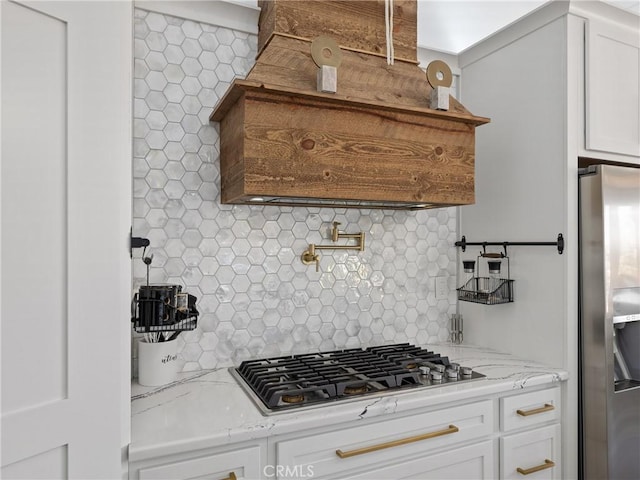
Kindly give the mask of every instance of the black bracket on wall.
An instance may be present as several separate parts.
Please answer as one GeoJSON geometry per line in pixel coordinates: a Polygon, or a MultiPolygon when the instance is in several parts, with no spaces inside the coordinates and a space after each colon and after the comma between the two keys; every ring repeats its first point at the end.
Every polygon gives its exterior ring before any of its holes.
{"type": "Polygon", "coordinates": [[[483,248],[487,246],[501,246],[505,248],[505,252],[508,246],[554,246],[557,248],[559,255],[563,253],[565,246],[565,242],[562,233],[559,233],[555,242],[479,242],[468,242],[463,235],[461,240],[455,242],[455,246],[461,248],[463,252],[465,251],[467,246],[482,246],[483,248]]]}
{"type": "Polygon", "coordinates": [[[132,253],[134,248],[145,248],[149,246],[151,241],[147,238],[141,237],[134,237],[130,231],[130,256],[132,259],[132,253]]]}

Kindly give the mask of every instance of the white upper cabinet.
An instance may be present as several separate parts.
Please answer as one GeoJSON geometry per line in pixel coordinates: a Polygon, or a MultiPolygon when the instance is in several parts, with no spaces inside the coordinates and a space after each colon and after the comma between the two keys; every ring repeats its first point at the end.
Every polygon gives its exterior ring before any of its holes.
{"type": "Polygon", "coordinates": [[[593,151],[595,158],[601,152],[640,157],[640,34],[638,29],[628,28],[620,24],[592,18],[586,22],[585,89],[586,93],[585,126],[585,147],[587,151],[593,151]]]}

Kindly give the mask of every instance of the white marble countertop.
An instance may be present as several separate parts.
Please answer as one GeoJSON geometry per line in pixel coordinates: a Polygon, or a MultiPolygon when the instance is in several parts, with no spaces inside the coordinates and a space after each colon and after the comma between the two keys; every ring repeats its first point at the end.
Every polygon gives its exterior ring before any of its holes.
{"type": "Polygon", "coordinates": [[[214,447],[242,441],[368,418],[487,395],[560,382],[569,379],[565,370],[519,359],[511,355],[482,348],[464,345],[438,344],[429,348],[459,364],[471,367],[488,378],[434,388],[404,390],[382,396],[369,396],[356,401],[344,401],[318,407],[264,416],[226,368],[181,375],[178,381],[165,387],[149,388],[132,383],[132,424],[129,460],[134,461],[203,448],[214,447]]]}

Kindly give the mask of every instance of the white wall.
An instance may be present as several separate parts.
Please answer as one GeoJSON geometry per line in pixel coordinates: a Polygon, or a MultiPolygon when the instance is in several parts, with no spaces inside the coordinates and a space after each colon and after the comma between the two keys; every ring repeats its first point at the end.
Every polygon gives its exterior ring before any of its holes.
{"type": "MultiPolygon", "coordinates": [[[[570,379],[563,387],[563,478],[577,478],[577,167],[578,145],[582,138],[579,128],[583,101],[583,41],[584,19],[568,14],[564,3],[554,2],[533,15],[462,54],[459,58],[463,77],[462,101],[470,110],[492,118],[492,123],[477,130],[476,173],[477,205],[460,208],[460,235],[465,235],[468,241],[555,241],[559,232],[565,237],[565,252],[560,256],[554,246],[509,247],[515,292],[513,304],[482,306],[460,301],[459,309],[465,318],[465,341],[496,348],[569,370],[570,379]]],[[[469,247],[463,258],[473,258],[479,252],[479,247],[469,247]]]]}
{"type": "MultiPolygon", "coordinates": [[[[532,33],[520,41],[499,50],[478,62],[464,67],[463,101],[468,108],[492,119],[491,123],[477,129],[476,182],[476,205],[460,208],[461,235],[465,235],[468,241],[552,241],[565,230],[566,221],[564,209],[566,161],[563,148],[566,135],[564,94],[566,82],[564,63],[564,27],[561,19],[532,33]],[[532,50],[545,53],[531,55],[532,50]]],[[[465,337],[470,342],[510,351],[521,356],[560,366],[564,364],[564,338],[563,331],[565,307],[564,269],[567,256],[560,256],[553,247],[513,247],[508,250],[515,291],[515,303],[488,307],[462,302],[459,309],[465,318],[465,337]]],[[[480,247],[469,247],[463,258],[476,258],[480,247]]]]}

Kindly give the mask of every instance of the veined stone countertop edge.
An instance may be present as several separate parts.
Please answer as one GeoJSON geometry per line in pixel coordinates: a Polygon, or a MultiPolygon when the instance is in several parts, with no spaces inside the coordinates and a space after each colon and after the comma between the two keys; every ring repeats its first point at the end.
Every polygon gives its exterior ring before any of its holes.
{"type": "Polygon", "coordinates": [[[355,421],[466,400],[472,400],[477,397],[514,391],[562,382],[568,379],[568,372],[563,369],[525,360],[509,354],[480,347],[465,345],[438,344],[424,346],[462,365],[469,366],[488,377],[485,379],[433,388],[402,390],[380,396],[368,396],[358,400],[324,404],[315,408],[297,410],[264,416],[226,368],[180,374],[178,381],[164,387],[150,388],[132,382],[132,404],[131,443],[129,447],[129,461],[133,462],[155,457],[222,446],[244,441],[355,421]]]}

